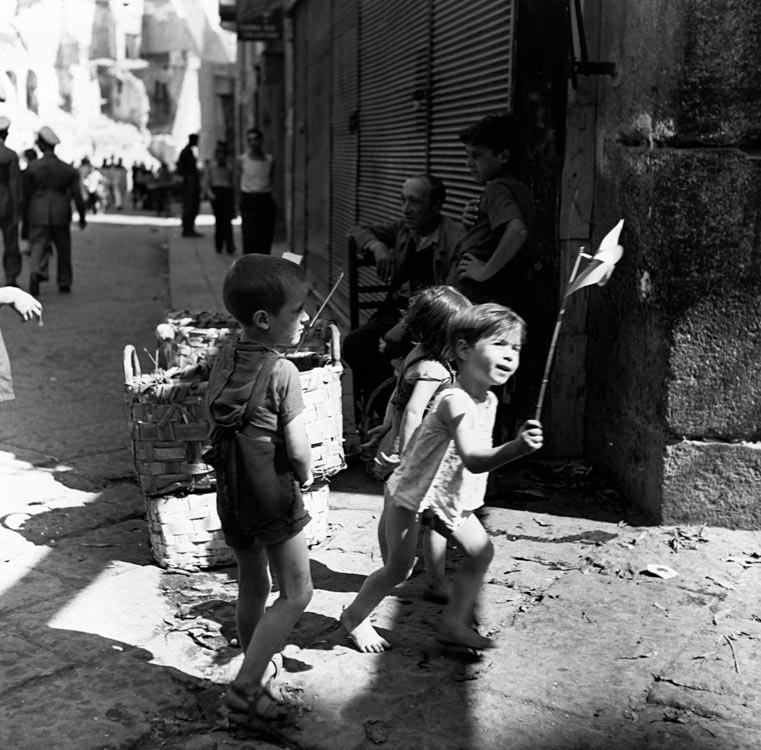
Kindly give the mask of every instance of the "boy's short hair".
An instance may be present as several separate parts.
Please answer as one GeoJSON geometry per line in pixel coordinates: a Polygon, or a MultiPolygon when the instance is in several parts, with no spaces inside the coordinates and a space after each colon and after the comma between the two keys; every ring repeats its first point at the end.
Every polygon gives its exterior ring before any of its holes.
{"type": "Polygon", "coordinates": [[[521,343],[525,342],[527,329],[525,321],[511,309],[496,303],[485,303],[470,307],[454,315],[449,324],[449,348],[453,357],[457,342],[463,340],[470,346],[482,339],[517,332],[520,336],[521,343]]]}
{"type": "Polygon", "coordinates": [[[522,129],[517,119],[511,114],[501,114],[493,113],[470,125],[462,130],[458,136],[461,142],[467,145],[485,147],[496,153],[506,150],[510,151],[512,155],[522,155],[524,149],[522,129]]]}
{"type": "Polygon", "coordinates": [[[471,304],[465,296],[451,286],[441,285],[424,288],[412,297],[409,304],[407,322],[412,340],[420,344],[426,353],[436,358],[445,358],[447,351],[449,322],[456,313],[469,307],[471,304]]]}
{"type": "Polygon", "coordinates": [[[246,135],[255,135],[259,137],[259,138],[263,138],[263,131],[260,129],[256,127],[251,127],[246,130],[246,135]]]}
{"type": "Polygon", "coordinates": [[[244,326],[251,325],[254,313],[259,309],[274,314],[278,314],[287,300],[289,292],[299,285],[306,285],[305,271],[298,265],[282,258],[259,254],[246,254],[235,261],[227,273],[223,285],[223,301],[230,314],[244,326]]]}

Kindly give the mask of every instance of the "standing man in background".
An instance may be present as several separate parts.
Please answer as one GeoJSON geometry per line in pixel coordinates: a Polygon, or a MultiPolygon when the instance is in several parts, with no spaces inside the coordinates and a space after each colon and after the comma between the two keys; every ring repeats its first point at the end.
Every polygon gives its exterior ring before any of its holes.
{"type": "Polygon", "coordinates": [[[257,128],[251,128],[246,132],[247,150],[236,159],[236,183],[239,193],[239,205],[242,228],[242,253],[253,253],[270,254],[274,233],[276,208],[272,195],[272,187],[274,171],[274,160],[271,154],[265,153],[262,148],[263,136],[262,131],[257,128]]]}
{"type": "Polygon", "coordinates": [[[72,277],[71,239],[70,228],[72,215],[71,204],[73,200],[78,210],[80,230],[86,227],[85,208],[78,171],[58,158],[54,153],[55,147],[60,141],[51,128],[43,126],[38,133],[37,145],[42,153],[41,158],[31,162],[23,174],[24,222],[28,229],[31,256],[30,293],[36,297],[39,293],[39,283],[48,279],[48,268],[51,251],[50,243],[54,244],[57,254],[57,281],[60,293],[71,292],[72,277]]]}
{"type": "Polygon", "coordinates": [[[230,255],[235,253],[232,222],[235,211],[234,191],[235,179],[233,162],[228,156],[227,145],[223,142],[217,142],[214,161],[208,161],[205,166],[202,182],[203,193],[211,202],[215,218],[215,249],[218,254],[225,251],[230,255]]]}
{"type": "Polygon", "coordinates": [[[5,285],[10,286],[17,286],[16,280],[21,271],[21,257],[19,249],[19,223],[22,197],[20,169],[18,156],[15,151],[7,147],[5,143],[10,125],[10,120],[4,116],[0,116],[0,230],[3,240],[3,267],[5,275],[5,285]]]}
{"type": "Polygon", "coordinates": [[[182,237],[199,237],[203,235],[195,230],[195,222],[200,206],[200,174],[198,166],[198,134],[190,134],[186,146],[181,150],[177,164],[177,172],[183,179],[182,233],[182,237]]]}

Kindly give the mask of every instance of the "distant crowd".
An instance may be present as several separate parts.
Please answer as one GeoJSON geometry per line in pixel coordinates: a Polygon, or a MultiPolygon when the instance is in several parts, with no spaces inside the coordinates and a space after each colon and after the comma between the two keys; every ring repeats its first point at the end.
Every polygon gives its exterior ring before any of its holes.
{"type": "Polygon", "coordinates": [[[139,210],[153,210],[158,216],[167,216],[171,215],[172,192],[182,181],[172,172],[163,160],[156,169],[152,169],[142,162],[134,163],[129,170],[120,158],[104,159],[100,167],[93,164],[88,157],[84,157],[78,168],[82,193],[88,211],[95,213],[108,210],[122,211],[128,198],[131,203],[131,208],[139,210]]]}

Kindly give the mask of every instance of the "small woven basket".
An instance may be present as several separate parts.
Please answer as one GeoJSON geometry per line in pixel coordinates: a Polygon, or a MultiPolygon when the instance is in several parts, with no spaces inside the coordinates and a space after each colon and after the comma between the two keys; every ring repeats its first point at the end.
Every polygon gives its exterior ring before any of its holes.
{"type": "Polygon", "coordinates": [[[143,492],[147,497],[183,491],[202,491],[214,488],[213,471],[200,457],[208,446],[208,421],[205,400],[207,384],[203,368],[192,367],[171,376],[171,371],[142,375],[135,348],[129,344],[124,351],[124,368],[129,430],[129,442],[136,473],[143,492]]]}
{"type": "Polygon", "coordinates": [[[213,364],[223,347],[232,344],[240,334],[240,324],[232,317],[224,313],[206,312],[170,311],[165,316],[163,324],[157,327],[157,337],[159,341],[160,361],[163,367],[177,366],[182,367],[199,363],[213,364]]]}

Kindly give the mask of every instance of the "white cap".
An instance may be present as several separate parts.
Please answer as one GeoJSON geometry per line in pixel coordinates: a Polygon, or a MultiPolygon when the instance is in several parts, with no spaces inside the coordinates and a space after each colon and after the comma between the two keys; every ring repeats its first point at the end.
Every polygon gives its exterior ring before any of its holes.
{"type": "Polygon", "coordinates": [[[9,118],[5,116],[0,116],[0,131],[7,130],[10,126],[11,122],[9,118]]]}
{"type": "Polygon", "coordinates": [[[47,126],[43,126],[38,133],[38,138],[48,144],[54,146],[60,143],[60,140],[53,130],[47,126]]]}

